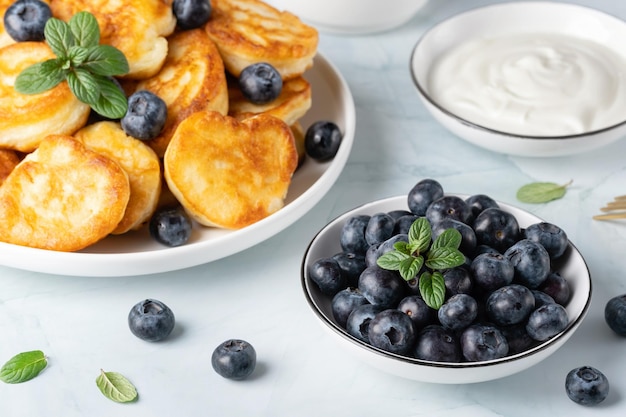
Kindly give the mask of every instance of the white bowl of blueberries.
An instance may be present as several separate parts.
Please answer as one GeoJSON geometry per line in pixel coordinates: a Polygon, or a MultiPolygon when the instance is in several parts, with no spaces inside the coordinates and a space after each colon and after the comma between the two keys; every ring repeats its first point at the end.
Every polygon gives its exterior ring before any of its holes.
{"type": "Polygon", "coordinates": [[[592,289],[589,271],[584,259],[561,228],[520,209],[494,200],[486,195],[445,194],[441,185],[433,179],[420,180],[406,195],[371,202],[343,214],[328,224],[314,237],[306,251],[302,265],[302,285],[307,302],[324,329],[341,345],[370,365],[397,376],[425,382],[448,384],[475,383],[506,377],[526,369],[549,357],[567,341],[581,324],[589,308],[592,289]]]}

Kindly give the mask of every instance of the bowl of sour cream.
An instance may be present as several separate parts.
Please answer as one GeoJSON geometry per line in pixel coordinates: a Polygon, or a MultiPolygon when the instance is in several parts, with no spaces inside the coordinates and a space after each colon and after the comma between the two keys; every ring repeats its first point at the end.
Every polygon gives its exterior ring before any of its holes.
{"type": "Polygon", "coordinates": [[[421,100],[432,116],[454,134],[474,144],[496,152],[521,156],[546,157],[571,155],[599,148],[626,136],[626,50],[623,46],[626,38],[626,22],[600,11],[574,4],[543,2],[513,2],[482,7],[458,14],[432,27],[418,41],[411,56],[410,69],[421,100]]]}

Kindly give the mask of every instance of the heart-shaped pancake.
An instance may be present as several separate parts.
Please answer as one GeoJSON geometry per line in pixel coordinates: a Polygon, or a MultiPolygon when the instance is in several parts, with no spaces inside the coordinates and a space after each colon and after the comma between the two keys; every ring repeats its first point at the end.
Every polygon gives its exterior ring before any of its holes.
{"type": "Polygon", "coordinates": [[[171,141],[164,158],[165,178],[170,190],[193,218],[203,225],[231,229],[236,229],[255,223],[282,208],[292,177],[298,162],[298,156],[293,135],[288,125],[278,118],[263,114],[240,121],[213,111],[194,113],[180,124],[171,141]]]}
{"type": "Polygon", "coordinates": [[[10,174],[0,188],[0,241],[37,248],[61,251],[74,251],[82,249],[102,239],[112,232],[123,217],[129,199],[130,189],[127,174],[118,164],[108,158],[90,150],[70,136],[52,135],[43,140],[39,148],[24,158],[10,174]]]}

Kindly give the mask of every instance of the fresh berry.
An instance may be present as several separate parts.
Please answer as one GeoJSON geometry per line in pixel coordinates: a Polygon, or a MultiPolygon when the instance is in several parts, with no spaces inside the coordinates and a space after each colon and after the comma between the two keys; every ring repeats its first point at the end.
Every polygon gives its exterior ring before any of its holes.
{"type": "Polygon", "coordinates": [[[306,154],[313,159],[319,161],[326,161],[332,159],[337,153],[343,138],[340,129],[335,123],[328,121],[318,121],[309,126],[305,134],[305,138],[304,142],[306,154]]]}
{"type": "Polygon", "coordinates": [[[508,342],[501,331],[495,326],[483,324],[473,324],[465,329],[461,335],[460,340],[462,352],[466,360],[474,362],[491,360],[501,358],[507,355],[509,350],[508,342]]]}
{"type": "Polygon", "coordinates": [[[487,245],[497,250],[502,253],[520,239],[521,232],[518,222],[514,215],[499,208],[488,208],[483,211],[475,218],[473,226],[476,234],[478,244],[487,245]]]}
{"type": "Polygon", "coordinates": [[[541,222],[528,226],[524,231],[524,236],[528,239],[532,240],[542,245],[546,250],[550,256],[551,259],[557,259],[565,253],[569,242],[566,233],[559,227],[553,224],[545,222],[541,222]]]}
{"type": "Polygon", "coordinates": [[[221,376],[228,379],[238,380],[242,380],[250,376],[255,369],[256,365],[256,352],[252,345],[244,340],[235,339],[231,339],[222,343],[216,347],[212,354],[211,363],[214,370],[221,376]]]}
{"type": "Polygon", "coordinates": [[[454,267],[456,268],[448,269],[443,272],[444,282],[446,289],[446,295],[450,297],[457,294],[470,294],[473,288],[473,281],[470,273],[466,267],[454,267]]]}
{"type": "Polygon", "coordinates": [[[370,215],[357,215],[349,218],[342,227],[340,238],[340,244],[343,251],[358,254],[365,254],[370,246],[367,242],[365,236],[365,231],[370,218],[370,215]]]}
{"type": "Polygon", "coordinates": [[[488,196],[483,194],[477,194],[469,197],[465,200],[466,204],[470,207],[472,214],[474,218],[487,208],[499,208],[498,204],[495,200],[488,196]]]}
{"type": "Polygon", "coordinates": [[[572,370],[567,374],[565,384],[566,393],[571,400],[580,405],[591,406],[598,404],[605,400],[609,392],[609,383],[607,378],[602,372],[595,368],[590,366],[582,366],[572,370]]]}
{"type": "Polygon", "coordinates": [[[347,279],[338,263],[331,256],[326,258],[320,258],[310,265],[309,272],[310,279],[316,284],[321,292],[327,295],[333,296],[343,289],[347,287],[347,279]]]}
{"type": "Polygon", "coordinates": [[[348,317],[346,324],[346,331],[354,337],[366,343],[369,343],[369,325],[372,319],[384,309],[382,307],[371,304],[365,304],[355,308],[348,317]]]}
{"type": "Polygon", "coordinates": [[[339,266],[344,276],[346,277],[348,286],[356,287],[358,284],[358,280],[361,273],[366,267],[365,259],[364,255],[360,255],[349,252],[340,252],[332,256],[339,266]]]}
{"type": "Polygon", "coordinates": [[[500,326],[507,326],[517,324],[524,322],[535,308],[535,298],[531,290],[524,286],[516,284],[512,284],[497,289],[490,294],[486,302],[486,312],[489,319],[496,324],[500,326]]]}
{"type": "Polygon", "coordinates": [[[153,299],[146,299],[133,306],[128,315],[128,324],[131,331],[135,336],[145,341],[154,342],[162,340],[169,336],[175,325],[175,317],[171,309],[161,301],[153,299]]]}
{"type": "Polygon", "coordinates": [[[172,7],[174,15],[176,18],[178,27],[183,30],[188,30],[202,27],[210,18],[212,10],[211,4],[209,0],[174,0],[172,7]]]}
{"type": "Polygon", "coordinates": [[[407,314],[412,321],[414,325],[415,330],[419,330],[433,322],[435,315],[435,311],[427,305],[420,295],[409,295],[402,299],[398,304],[397,309],[407,314]]]}
{"type": "Polygon", "coordinates": [[[454,331],[459,331],[469,326],[476,318],[478,314],[478,304],[474,298],[467,294],[457,294],[447,299],[443,305],[438,309],[438,317],[439,321],[444,328],[454,331]]]}
{"type": "Polygon", "coordinates": [[[383,306],[385,308],[391,308],[397,306],[401,299],[406,296],[407,287],[405,282],[397,272],[383,269],[375,266],[366,268],[362,273],[359,279],[358,288],[368,301],[372,304],[383,306]]]}
{"type": "Polygon", "coordinates": [[[452,219],[466,224],[470,222],[472,214],[471,209],[464,200],[456,196],[445,196],[436,200],[429,205],[426,211],[425,215],[432,225],[436,224],[444,219],[452,219]]]}
{"type": "Polygon", "coordinates": [[[370,245],[380,243],[392,237],[395,221],[391,215],[384,213],[376,213],[371,216],[365,230],[365,236],[366,242],[370,245]]]}
{"type": "Polygon", "coordinates": [[[191,219],[181,207],[176,207],[172,208],[163,208],[156,211],[151,218],[148,227],[151,236],[160,243],[170,247],[180,246],[188,242],[191,236],[193,227],[191,219]]]}
{"type": "Polygon", "coordinates": [[[531,290],[535,299],[535,309],[547,304],[555,303],[555,300],[549,295],[539,290],[531,290]]]}
{"type": "Polygon", "coordinates": [[[338,292],[331,300],[331,309],[336,322],[341,326],[345,328],[350,313],[357,307],[369,303],[357,288],[349,287],[338,292]]]}
{"type": "Polygon", "coordinates": [[[543,246],[529,239],[522,239],[505,251],[504,255],[513,265],[515,273],[514,280],[532,289],[535,289],[541,286],[547,278],[550,271],[551,265],[549,255],[543,246]]]}
{"type": "Polygon", "coordinates": [[[483,253],[475,257],[470,265],[470,271],[475,282],[481,287],[489,291],[492,291],[512,283],[515,271],[512,263],[502,255],[497,253],[483,253]]]}
{"type": "Polygon", "coordinates": [[[395,219],[394,234],[408,234],[411,226],[419,216],[412,214],[407,214],[402,216],[395,219]]]}
{"type": "Polygon", "coordinates": [[[49,5],[39,0],[17,0],[7,8],[4,15],[4,24],[5,30],[16,42],[33,41],[43,41],[45,37],[44,32],[45,26],[48,20],[52,15],[49,5]]]}
{"type": "Polygon", "coordinates": [[[429,179],[425,179],[418,182],[408,193],[407,200],[409,210],[414,214],[418,216],[425,216],[427,210],[430,204],[436,200],[444,196],[444,192],[440,183],[435,180],[429,179]]]}
{"type": "Polygon", "coordinates": [[[462,358],[462,354],[460,344],[456,335],[451,331],[447,330],[442,326],[433,324],[424,328],[419,332],[418,337],[414,351],[414,356],[418,359],[439,362],[450,362],[454,363],[461,362],[462,358]]]}
{"type": "Polygon", "coordinates": [[[527,322],[526,327],[527,332],[534,340],[543,341],[550,339],[562,331],[567,327],[569,321],[567,312],[564,307],[559,304],[554,303],[552,304],[546,304],[534,310],[530,315],[527,322]]]}
{"type": "Polygon", "coordinates": [[[386,351],[399,354],[408,354],[412,349],[415,342],[416,336],[412,321],[407,315],[400,311],[395,309],[388,309],[382,311],[375,316],[369,324],[368,336],[370,344],[386,351]]]}
{"type": "Polygon", "coordinates": [[[477,245],[477,241],[475,233],[472,227],[465,223],[451,218],[445,218],[433,224],[432,225],[432,238],[435,239],[447,229],[456,229],[461,235],[461,243],[458,250],[469,256],[473,256],[477,245]]]}
{"type": "Polygon", "coordinates": [[[605,320],[608,326],[618,335],[626,337],[626,294],[617,296],[610,299],[605,306],[605,320]]]}
{"type": "Polygon", "coordinates": [[[569,283],[567,281],[559,272],[554,271],[549,273],[546,279],[538,289],[551,297],[557,304],[566,305],[570,298],[571,291],[569,283]]]}
{"type": "Polygon", "coordinates": [[[265,62],[259,62],[248,66],[242,70],[239,76],[238,81],[239,86],[242,93],[246,99],[255,104],[266,104],[275,100],[281,93],[283,85],[283,81],[280,74],[277,69],[270,64],[265,62]]]}
{"type": "Polygon", "coordinates": [[[155,94],[146,90],[141,90],[132,94],[128,99],[128,109],[126,114],[121,120],[121,125],[123,129],[128,135],[141,140],[149,140],[158,136],[161,132],[165,124],[167,117],[167,106],[163,100],[155,94]]]}

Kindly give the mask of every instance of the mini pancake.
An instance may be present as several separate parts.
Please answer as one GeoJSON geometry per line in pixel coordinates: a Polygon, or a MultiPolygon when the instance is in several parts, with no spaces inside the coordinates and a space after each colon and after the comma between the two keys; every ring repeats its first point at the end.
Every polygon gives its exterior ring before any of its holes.
{"type": "Polygon", "coordinates": [[[44,42],[19,42],[0,48],[0,147],[26,152],[30,152],[37,148],[42,139],[49,134],[72,134],[86,123],[90,112],[90,107],[80,101],[73,95],[65,80],[53,88],[40,94],[28,95],[18,93],[14,87],[15,80],[21,71],[33,64],[56,57],[44,42]]]}
{"type": "Polygon", "coordinates": [[[90,149],[103,155],[118,163],[128,175],[130,188],[130,196],[124,216],[111,234],[120,234],[137,229],[150,219],[157,205],[161,188],[161,169],[160,160],[151,148],[142,142],[127,135],[117,122],[105,121],[87,126],[76,133],[74,137],[90,149]]]}
{"type": "Polygon", "coordinates": [[[306,157],[306,151],[304,141],[305,143],[305,135],[306,133],[300,121],[297,121],[291,125],[290,128],[294,137],[295,142],[298,155],[298,167],[300,167],[304,161],[306,157]]]}
{"type": "Polygon", "coordinates": [[[164,100],[168,108],[167,120],[163,130],[158,137],[147,142],[159,156],[163,156],[171,138],[180,122],[193,113],[203,110],[214,110],[227,115],[228,107],[228,93],[224,66],[216,46],[202,29],[191,30],[179,32],[169,38],[169,53],[159,73],[150,78],[139,82],[133,87],[133,91],[149,90],[164,100]]]}
{"type": "Polygon", "coordinates": [[[212,14],[205,28],[212,40],[216,43],[224,61],[226,69],[237,78],[245,67],[258,62],[266,62],[277,68],[283,79],[296,78],[313,65],[313,59],[316,53],[318,44],[318,33],[316,29],[303,23],[298,17],[288,12],[280,11],[260,0],[212,0],[212,14]]]}
{"type": "Polygon", "coordinates": [[[270,103],[259,105],[251,102],[242,94],[237,81],[229,76],[229,115],[240,120],[256,114],[265,113],[279,118],[289,125],[291,125],[298,121],[311,107],[311,86],[303,77],[299,77],[284,81],[280,95],[270,103]]]}
{"type": "Polygon", "coordinates": [[[4,181],[13,170],[19,163],[20,159],[17,153],[11,150],[0,149],[0,187],[4,181]]]}
{"type": "Polygon", "coordinates": [[[165,179],[171,191],[189,214],[200,224],[229,229],[238,229],[257,222],[282,208],[293,173],[297,167],[298,157],[293,136],[289,127],[280,119],[263,114],[240,121],[213,111],[194,113],[180,124],[171,141],[164,158],[165,179]]]}
{"type": "Polygon", "coordinates": [[[99,24],[101,35],[101,43],[113,46],[122,51],[129,62],[130,70],[124,77],[134,79],[140,79],[154,75],[159,71],[167,55],[168,47],[166,37],[174,32],[176,22],[170,1],[156,0],[148,0],[127,2],[120,0],[50,0],[50,6],[54,17],[67,21],[75,14],[81,11],[87,11],[94,15],[99,24]]]}
{"type": "Polygon", "coordinates": [[[112,160],[88,149],[70,136],[52,135],[44,140],[36,151],[26,156],[11,173],[0,188],[0,237],[0,241],[23,246],[60,251],[78,251],[104,238],[116,228],[124,214],[130,193],[128,178],[124,170],[112,160]]]}

